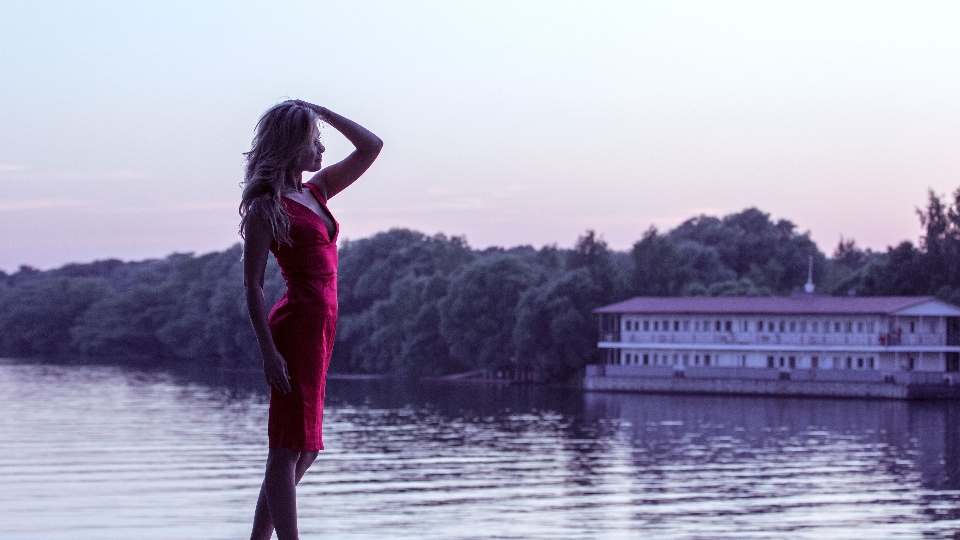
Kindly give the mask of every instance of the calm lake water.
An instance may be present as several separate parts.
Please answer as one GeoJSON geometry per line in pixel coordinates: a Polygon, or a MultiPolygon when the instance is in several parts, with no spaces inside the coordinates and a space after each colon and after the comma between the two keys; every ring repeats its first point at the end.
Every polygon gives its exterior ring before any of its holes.
{"type": "MultiPolygon", "coordinates": [[[[403,385],[386,381],[330,381],[325,436],[327,447],[299,487],[300,537],[337,539],[598,538],[784,538],[960,538],[960,406],[956,404],[842,400],[599,394],[532,386],[403,385]]],[[[235,539],[247,537],[265,456],[266,394],[256,376],[226,385],[112,367],[51,366],[0,361],[0,539],[235,539]]]]}

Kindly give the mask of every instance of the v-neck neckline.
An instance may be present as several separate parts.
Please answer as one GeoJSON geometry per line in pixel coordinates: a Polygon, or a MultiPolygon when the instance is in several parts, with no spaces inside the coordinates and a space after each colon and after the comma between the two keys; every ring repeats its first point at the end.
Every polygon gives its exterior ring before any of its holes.
{"type": "Polygon", "coordinates": [[[323,229],[327,232],[329,241],[333,243],[339,231],[339,226],[332,214],[317,194],[312,190],[315,188],[308,183],[305,183],[312,196],[316,199],[319,204],[321,209],[331,221],[333,225],[333,232],[331,233],[330,229],[324,217],[305,204],[292,198],[282,195],[283,198],[293,202],[307,210],[323,224],[323,229]]]}

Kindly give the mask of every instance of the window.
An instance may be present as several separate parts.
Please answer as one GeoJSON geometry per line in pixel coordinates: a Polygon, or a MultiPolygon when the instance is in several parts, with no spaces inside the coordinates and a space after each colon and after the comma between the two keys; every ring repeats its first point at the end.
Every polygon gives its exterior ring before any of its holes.
{"type": "Polygon", "coordinates": [[[710,364],[711,357],[708,353],[708,355],[704,355],[704,364],[705,366],[709,366],[710,364]]]}
{"type": "Polygon", "coordinates": [[[834,332],[838,333],[841,332],[841,323],[839,322],[835,322],[834,325],[834,332]]]}
{"type": "Polygon", "coordinates": [[[668,320],[664,320],[663,322],[662,320],[662,325],[661,327],[664,332],[669,331],[669,322],[668,320]]]}
{"type": "Polygon", "coordinates": [[[674,331],[679,331],[680,329],[680,321],[676,320],[674,322],[673,320],[674,331]]]}
{"type": "Polygon", "coordinates": [[[779,357],[779,367],[785,367],[785,358],[783,357],[779,357]]]}
{"type": "Polygon", "coordinates": [[[649,354],[644,354],[643,357],[643,365],[649,365],[649,359],[650,361],[649,354]]]}
{"type": "Polygon", "coordinates": [[[685,320],[684,322],[683,320],[683,330],[685,331],[689,331],[690,329],[690,322],[689,320],[685,320]]]}
{"type": "Polygon", "coordinates": [[[780,321],[779,324],[779,331],[781,332],[785,332],[786,328],[786,324],[784,321],[780,321]]]}
{"type": "Polygon", "coordinates": [[[764,325],[762,321],[757,321],[756,326],[756,331],[758,332],[762,332],[764,327],[764,325]]]}
{"type": "Polygon", "coordinates": [[[716,322],[715,320],[715,331],[721,331],[721,321],[717,320],[716,322]]]}
{"type": "Polygon", "coordinates": [[[672,358],[672,361],[673,365],[677,365],[678,363],[678,355],[676,354],[674,354],[672,358]]]}
{"type": "Polygon", "coordinates": [[[868,357],[868,368],[871,369],[875,369],[875,361],[874,357],[868,357]]]}
{"type": "Polygon", "coordinates": [[[857,359],[857,367],[858,369],[862,369],[864,366],[864,358],[860,357],[858,358],[857,359]]]}
{"type": "Polygon", "coordinates": [[[845,323],[845,332],[848,333],[852,332],[853,327],[853,323],[849,321],[845,323]]]}
{"type": "Polygon", "coordinates": [[[775,330],[775,323],[772,321],[768,321],[768,325],[767,327],[769,332],[774,332],[775,330]]]}
{"type": "Polygon", "coordinates": [[[774,368],[774,357],[772,356],[768,356],[767,359],[767,367],[770,368],[774,368]]]}
{"type": "Polygon", "coordinates": [[[659,321],[654,321],[653,327],[654,329],[654,331],[659,331],[659,321]]]}
{"type": "Polygon", "coordinates": [[[864,324],[862,321],[857,323],[857,332],[862,333],[864,332],[865,328],[864,324]]]}
{"type": "Polygon", "coordinates": [[[806,332],[807,330],[807,321],[802,321],[800,324],[800,331],[802,332],[806,332]]]}
{"type": "Polygon", "coordinates": [[[928,323],[929,329],[929,333],[936,333],[937,331],[937,320],[929,320],[928,323]]]}
{"type": "Polygon", "coordinates": [[[699,365],[700,363],[700,357],[699,355],[695,355],[694,358],[694,363],[695,365],[699,365]]]}
{"type": "Polygon", "coordinates": [[[796,322],[792,321],[789,324],[789,331],[791,332],[795,332],[796,330],[796,322]]]}
{"type": "Polygon", "coordinates": [[[876,322],[872,321],[868,323],[868,332],[873,333],[875,332],[875,323],[876,322]]]}
{"type": "Polygon", "coordinates": [[[915,333],[916,329],[914,320],[909,323],[909,329],[910,333],[915,333]]]}
{"type": "Polygon", "coordinates": [[[819,366],[819,358],[815,356],[811,357],[811,368],[816,370],[819,366]]]}
{"type": "Polygon", "coordinates": [[[852,367],[852,357],[847,357],[846,360],[846,367],[847,369],[851,369],[852,367]]]}
{"type": "Polygon", "coordinates": [[[796,357],[792,356],[791,355],[788,359],[788,364],[791,369],[796,368],[796,357]]]}
{"type": "Polygon", "coordinates": [[[815,321],[811,323],[811,331],[814,332],[818,332],[818,322],[815,321]]]}
{"type": "Polygon", "coordinates": [[[643,330],[645,331],[649,331],[650,327],[649,320],[644,320],[643,323],[643,330]]]}
{"type": "Polygon", "coordinates": [[[688,354],[684,354],[683,357],[682,362],[684,366],[688,365],[689,363],[689,356],[688,354]]]}
{"type": "Polygon", "coordinates": [[[728,321],[725,321],[725,329],[727,332],[731,332],[732,330],[732,321],[728,321]]]}

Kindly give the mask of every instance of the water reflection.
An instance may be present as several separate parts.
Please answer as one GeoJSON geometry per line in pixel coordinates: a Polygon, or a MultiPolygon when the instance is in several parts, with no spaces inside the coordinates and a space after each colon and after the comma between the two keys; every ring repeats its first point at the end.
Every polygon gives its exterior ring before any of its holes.
{"type": "MultiPolygon", "coordinates": [[[[853,538],[951,538],[960,524],[958,404],[872,401],[598,394],[536,386],[409,385],[388,381],[332,380],[325,434],[328,448],[300,487],[303,538],[853,538]]],[[[266,397],[260,375],[142,373],[111,367],[65,367],[0,362],[0,538],[232,538],[245,537],[265,454],[266,397]]]]}

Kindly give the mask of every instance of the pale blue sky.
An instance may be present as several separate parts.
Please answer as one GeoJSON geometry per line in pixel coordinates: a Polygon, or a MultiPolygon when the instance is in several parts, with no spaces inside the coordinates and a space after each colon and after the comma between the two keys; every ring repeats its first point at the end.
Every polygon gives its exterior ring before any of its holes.
{"type": "MultiPolygon", "coordinates": [[[[48,267],[109,257],[132,259],[224,249],[235,242],[241,163],[259,113],[280,99],[294,97],[321,103],[369,127],[387,142],[381,158],[359,183],[331,202],[346,238],[360,238],[394,226],[465,236],[473,246],[557,243],[568,247],[585,229],[595,229],[616,248],[627,249],[651,223],[664,230],[697,213],[720,215],[753,206],[798,223],[829,253],[841,235],[877,249],[920,234],[914,208],[924,205],[927,188],[946,194],[960,186],[960,12],[958,3],[728,2],[25,2],[0,0],[0,269],[11,271],[21,264],[48,267]]],[[[346,155],[347,144],[328,128],[326,163],[346,155]]]]}

